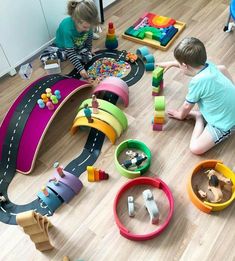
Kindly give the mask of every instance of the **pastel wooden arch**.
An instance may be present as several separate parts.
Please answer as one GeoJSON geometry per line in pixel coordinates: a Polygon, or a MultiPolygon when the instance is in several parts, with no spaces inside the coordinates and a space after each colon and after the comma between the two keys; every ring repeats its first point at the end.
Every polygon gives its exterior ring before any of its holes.
{"type": "Polygon", "coordinates": [[[117,136],[115,131],[114,128],[105,122],[101,120],[95,118],[93,122],[94,123],[89,123],[86,117],[80,117],[76,119],[75,120],[71,129],[71,133],[74,134],[77,130],[79,126],[86,126],[94,128],[104,133],[108,138],[111,142],[113,144],[115,143],[117,136]]]}
{"type": "MultiPolygon", "coordinates": [[[[116,133],[116,136],[119,137],[120,137],[123,131],[122,125],[119,122],[113,115],[108,113],[108,112],[101,110],[98,111],[100,112],[96,114],[92,114],[92,119],[98,119],[107,123],[111,126],[112,126],[116,133]]],[[[85,117],[84,111],[82,110],[80,110],[76,116],[75,120],[82,117],[85,117]]]]}
{"type": "MultiPolygon", "coordinates": [[[[125,115],[121,109],[120,109],[115,105],[105,100],[99,99],[97,99],[97,100],[99,104],[99,109],[103,110],[104,111],[108,112],[114,116],[120,123],[122,126],[123,130],[125,130],[128,126],[128,121],[125,115]]],[[[80,106],[79,107],[78,111],[82,109],[83,109],[85,104],[88,104],[89,107],[91,107],[92,99],[90,98],[85,100],[84,100],[80,106]]]]}
{"type": "Polygon", "coordinates": [[[110,92],[115,94],[123,100],[125,107],[127,107],[129,103],[129,95],[124,88],[120,87],[121,86],[114,85],[110,83],[108,84],[104,83],[102,84],[101,82],[101,84],[97,86],[97,87],[93,92],[94,94],[98,94],[99,92],[106,91],[110,92]]]}

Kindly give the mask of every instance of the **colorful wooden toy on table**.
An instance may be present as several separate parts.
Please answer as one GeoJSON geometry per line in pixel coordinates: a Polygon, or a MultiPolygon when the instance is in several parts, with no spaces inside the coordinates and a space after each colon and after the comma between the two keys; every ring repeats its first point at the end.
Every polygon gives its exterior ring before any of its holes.
{"type": "Polygon", "coordinates": [[[154,107],[155,109],[153,121],[153,130],[156,131],[161,131],[163,130],[163,126],[165,122],[165,96],[157,96],[156,98],[155,96],[154,107]]]}
{"type": "Polygon", "coordinates": [[[87,173],[88,181],[90,182],[94,182],[102,180],[106,180],[109,179],[109,174],[102,170],[94,167],[92,166],[87,166],[87,173]]]}
{"type": "Polygon", "coordinates": [[[124,38],[141,44],[146,45],[163,50],[167,50],[174,40],[175,40],[185,27],[185,23],[175,20],[169,17],[160,16],[152,13],[146,13],[141,17],[131,26],[126,30],[122,36],[124,38]]]}
{"type": "Polygon", "coordinates": [[[143,194],[144,204],[150,216],[150,220],[152,224],[158,224],[159,222],[159,212],[158,207],[154,198],[153,194],[150,189],[147,189],[143,191],[142,196],[143,194]]]}
{"type": "Polygon", "coordinates": [[[115,32],[114,24],[111,22],[109,22],[108,27],[108,32],[106,36],[105,45],[106,48],[110,50],[116,49],[118,46],[118,42],[115,32]]]}
{"type": "Polygon", "coordinates": [[[158,67],[155,68],[152,74],[152,96],[158,96],[159,94],[163,89],[163,73],[164,69],[163,68],[158,66],[158,67]]]}
{"type": "Polygon", "coordinates": [[[193,204],[202,211],[206,213],[210,213],[213,211],[218,211],[222,210],[230,205],[234,201],[235,197],[235,175],[231,169],[224,165],[221,161],[217,160],[207,160],[199,163],[193,170],[190,176],[187,184],[187,188],[189,196],[193,204]],[[207,180],[204,178],[208,178],[210,182],[207,181],[207,185],[205,185],[203,189],[199,188],[204,184],[198,184],[203,180],[207,180]],[[209,192],[212,192],[212,197],[209,197],[209,192]],[[206,188],[209,191],[205,191],[206,188]]]}
{"type": "Polygon", "coordinates": [[[31,210],[32,211],[23,212],[19,214],[17,214],[16,219],[18,225],[22,227],[25,233],[28,234],[35,245],[36,249],[40,251],[45,251],[50,250],[54,248],[51,244],[48,234],[48,229],[53,226],[52,225],[49,220],[45,217],[31,210]]]}
{"type": "Polygon", "coordinates": [[[172,194],[169,188],[162,180],[148,177],[138,177],[140,178],[135,178],[128,182],[123,185],[119,190],[115,198],[113,206],[113,210],[115,221],[119,229],[121,235],[126,238],[130,240],[139,241],[149,240],[154,238],[162,233],[166,228],[168,226],[171,219],[173,215],[174,207],[174,202],[172,194]],[[165,219],[161,225],[157,226],[158,227],[149,233],[143,234],[138,234],[134,232],[129,228],[128,228],[122,223],[120,218],[123,213],[118,214],[118,209],[120,209],[119,205],[123,196],[128,190],[141,185],[149,186],[158,189],[162,190],[165,194],[168,200],[169,207],[169,211],[165,219]]]}

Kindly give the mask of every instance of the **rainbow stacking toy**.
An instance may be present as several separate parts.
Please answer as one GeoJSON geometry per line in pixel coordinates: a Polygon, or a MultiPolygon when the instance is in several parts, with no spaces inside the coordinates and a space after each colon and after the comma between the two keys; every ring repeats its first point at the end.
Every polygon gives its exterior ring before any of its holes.
{"type": "Polygon", "coordinates": [[[115,34],[115,30],[114,26],[112,22],[109,22],[108,27],[108,32],[106,36],[105,47],[110,50],[116,49],[118,47],[118,43],[117,38],[115,34]]]}

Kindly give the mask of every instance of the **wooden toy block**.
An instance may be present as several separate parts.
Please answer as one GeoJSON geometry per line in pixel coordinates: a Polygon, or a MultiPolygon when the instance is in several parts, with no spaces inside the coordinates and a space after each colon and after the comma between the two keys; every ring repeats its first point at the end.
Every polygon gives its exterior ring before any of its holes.
{"type": "Polygon", "coordinates": [[[107,180],[109,177],[109,173],[108,175],[105,171],[92,167],[94,166],[87,166],[88,180],[89,182],[93,182],[103,180],[107,180]]]}
{"type": "Polygon", "coordinates": [[[128,201],[127,199],[128,207],[128,214],[130,217],[134,217],[135,215],[134,203],[134,199],[133,196],[128,196],[128,201]]]}
{"type": "Polygon", "coordinates": [[[161,124],[153,124],[153,130],[156,131],[162,131],[163,129],[163,125],[161,124]]]}
{"type": "Polygon", "coordinates": [[[154,71],[153,70],[152,76],[156,79],[162,78],[163,74],[164,68],[157,66],[154,71]]]}
{"type": "Polygon", "coordinates": [[[164,118],[160,118],[154,117],[153,123],[156,124],[164,124],[165,123],[165,119],[164,118]]]}
{"type": "Polygon", "coordinates": [[[42,251],[53,249],[53,247],[50,242],[48,234],[48,230],[52,225],[47,218],[33,211],[26,211],[28,212],[23,212],[19,214],[17,214],[16,219],[17,224],[22,227],[25,233],[29,235],[31,240],[35,243],[35,247],[39,250],[42,251]]]}
{"type": "Polygon", "coordinates": [[[152,224],[158,224],[159,222],[159,212],[158,207],[155,200],[154,201],[154,197],[152,193],[149,189],[147,189],[143,191],[142,196],[143,194],[144,204],[150,216],[150,220],[152,224]]]}
{"type": "Polygon", "coordinates": [[[163,110],[164,111],[159,110],[154,112],[154,117],[159,118],[165,118],[165,111],[163,110]]]}
{"type": "Polygon", "coordinates": [[[157,96],[159,97],[155,97],[154,105],[155,109],[155,111],[161,111],[165,110],[165,96],[157,96]]]}
{"type": "Polygon", "coordinates": [[[167,17],[161,16],[157,14],[149,13],[145,13],[144,16],[140,17],[135,23],[125,30],[125,31],[122,35],[122,37],[131,41],[138,43],[142,45],[146,45],[163,50],[167,50],[169,47],[175,40],[184,29],[186,24],[180,21],[175,21],[177,20],[167,17]]]}
{"type": "Polygon", "coordinates": [[[158,87],[154,87],[153,86],[152,91],[158,93],[160,92],[160,86],[156,86],[158,87]]]}

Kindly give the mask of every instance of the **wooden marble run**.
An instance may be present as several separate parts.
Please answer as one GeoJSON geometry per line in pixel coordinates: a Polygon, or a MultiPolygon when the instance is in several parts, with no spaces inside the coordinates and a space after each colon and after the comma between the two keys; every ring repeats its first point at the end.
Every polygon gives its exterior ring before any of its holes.
{"type": "Polygon", "coordinates": [[[193,204],[202,211],[206,213],[210,213],[213,211],[218,211],[222,210],[230,205],[234,201],[235,197],[235,175],[233,171],[226,166],[220,161],[216,160],[207,160],[199,163],[194,169],[189,177],[187,188],[189,196],[193,204]],[[196,177],[200,173],[208,178],[208,190],[213,194],[213,199],[210,199],[204,189],[200,189],[198,184],[195,183],[196,177]],[[230,193],[229,197],[224,199],[223,193],[226,191],[223,188],[226,186],[229,186],[230,193]]]}
{"type": "Polygon", "coordinates": [[[40,251],[45,251],[50,250],[54,248],[51,244],[48,234],[48,229],[53,226],[52,225],[49,220],[45,217],[33,211],[26,211],[28,212],[23,212],[19,214],[17,214],[16,219],[18,225],[22,227],[25,233],[28,234],[35,245],[36,249],[40,251]]]}
{"type": "Polygon", "coordinates": [[[139,43],[143,45],[148,45],[154,48],[157,48],[163,50],[167,50],[169,47],[183,30],[185,28],[186,24],[182,22],[173,19],[169,17],[161,16],[156,14],[150,13],[146,13],[141,17],[131,26],[122,34],[122,37],[129,40],[139,43]]]}

